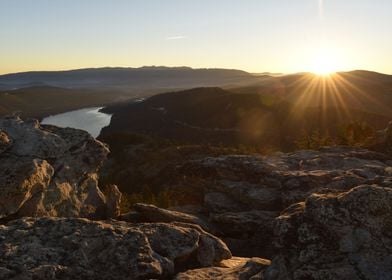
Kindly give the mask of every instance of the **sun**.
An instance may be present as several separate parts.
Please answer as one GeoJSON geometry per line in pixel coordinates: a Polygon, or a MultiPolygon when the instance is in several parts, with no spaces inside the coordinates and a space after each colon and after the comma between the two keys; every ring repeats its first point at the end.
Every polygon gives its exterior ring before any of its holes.
{"type": "Polygon", "coordinates": [[[339,55],[338,52],[332,49],[322,48],[321,48],[314,52],[314,53],[311,59],[309,70],[313,73],[317,75],[323,76],[327,76],[332,74],[336,72],[340,69],[341,69],[341,60],[339,55]]]}

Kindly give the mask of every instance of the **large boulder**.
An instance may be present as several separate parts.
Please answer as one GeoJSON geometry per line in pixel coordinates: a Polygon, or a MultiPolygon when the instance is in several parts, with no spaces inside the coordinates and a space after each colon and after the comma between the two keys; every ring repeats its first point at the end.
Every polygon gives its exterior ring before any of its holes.
{"type": "Polygon", "coordinates": [[[173,276],[177,270],[217,265],[223,260],[231,258],[231,254],[223,242],[204,231],[200,227],[184,224],[167,224],[163,223],[135,224],[114,221],[98,222],[77,218],[21,218],[0,226],[0,279],[131,279],[155,279],[173,276]]]}
{"type": "Polygon", "coordinates": [[[327,279],[353,279],[386,280],[392,278],[392,188],[382,187],[375,185],[362,185],[345,192],[336,195],[328,194],[313,194],[303,203],[292,205],[276,219],[275,230],[278,253],[265,275],[267,280],[306,279],[322,280],[327,279]]]}
{"type": "MultiPolygon", "coordinates": [[[[0,118],[0,219],[6,220],[20,216],[54,216],[103,218],[119,211],[108,208],[118,208],[120,196],[113,193],[110,197],[110,204],[99,188],[97,172],[105,159],[109,151],[105,145],[91,137],[86,131],[68,128],[60,128],[52,126],[42,126],[36,120],[23,121],[17,117],[0,118]]],[[[113,187],[109,191],[117,192],[113,187]]]]}

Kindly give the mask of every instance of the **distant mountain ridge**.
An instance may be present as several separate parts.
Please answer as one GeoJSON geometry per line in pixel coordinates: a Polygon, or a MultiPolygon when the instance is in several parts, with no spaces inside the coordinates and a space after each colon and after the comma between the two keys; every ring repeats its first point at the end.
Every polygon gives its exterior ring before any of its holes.
{"type": "Polygon", "coordinates": [[[110,88],[127,90],[136,88],[140,89],[161,88],[187,88],[201,86],[222,86],[258,80],[256,76],[241,70],[212,68],[204,69],[195,69],[187,67],[182,67],[146,66],[138,68],[107,67],[101,68],[90,68],[73,70],[57,71],[36,71],[16,73],[0,75],[0,89],[7,90],[14,89],[18,89],[30,84],[36,84],[69,88],[109,89],[110,88]]]}
{"type": "MultiPolygon", "coordinates": [[[[223,87],[228,88],[232,87],[255,86],[269,86],[277,81],[286,86],[293,82],[306,77],[314,75],[310,73],[276,74],[267,72],[255,74],[241,70],[233,69],[211,68],[169,67],[163,66],[144,66],[139,68],[125,67],[115,67],[87,68],[70,70],[50,71],[34,71],[14,73],[0,75],[0,90],[12,90],[36,86],[48,86],[75,89],[106,89],[126,91],[158,89],[166,90],[171,89],[186,89],[200,87],[223,87]]],[[[392,84],[392,75],[363,70],[357,70],[346,72],[338,72],[337,74],[345,78],[354,79],[356,83],[365,81],[367,84],[370,81],[392,84]]]]}

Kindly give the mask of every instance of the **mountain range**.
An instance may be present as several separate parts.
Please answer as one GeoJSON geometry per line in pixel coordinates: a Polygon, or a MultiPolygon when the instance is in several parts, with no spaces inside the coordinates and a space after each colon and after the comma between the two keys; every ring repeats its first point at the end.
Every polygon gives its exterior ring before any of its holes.
{"type": "Polygon", "coordinates": [[[129,91],[136,89],[179,88],[187,88],[201,86],[216,86],[233,85],[258,79],[251,74],[240,70],[218,69],[194,69],[187,67],[161,67],[151,66],[153,67],[129,68],[113,67],[81,69],[62,71],[40,71],[26,72],[2,75],[0,77],[0,88],[5,90],[16,89],[32,86],[49,86],[70,88],[107,89],[129,91]]]}
{"type": "Polygon", "coordinates": [[[236,94],[254,94],[262,96],[264,100],[284,100],[296,106],[296,112],[298,108],[319,107],[333,107],[358,110],[390,117],[392,113],[392,76],[368,71],[354,71],[337,73],[328,77],[322,77],[308,73],[303,73],[287,75],[263,74],[252,74],[241,70],[223,69],[194,69],[186,67],[142,67],[140,68],[95,68],[64,71],[43,71],[8,74],[0,76],[0,115],[10,114],[16,111],[22,112],[25,117],[36,117],[40,118],[48,115],[91,106],[104,106],[121,103],[126,101],[149,97],[160,93],[171,92],[203,87],[219,87],[236,94]]]}

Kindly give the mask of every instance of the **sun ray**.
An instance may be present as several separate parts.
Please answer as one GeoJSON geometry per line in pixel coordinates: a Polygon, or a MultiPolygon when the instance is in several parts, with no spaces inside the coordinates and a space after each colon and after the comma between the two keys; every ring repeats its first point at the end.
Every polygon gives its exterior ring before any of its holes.
{"type": "MultiPolygon", "coordinates": [[[[356,85],[355,85],[347,79],[342,76],[343,75],[338,75],[337,78],[340,83],[342,83],[343,87],[347,88],[348,92],[350,93],[353,100],[361,100],[355,95],[359,95],[363,98],[360,99],[366,100],[366,104],[358,104],[361,106],[366,106],[370,104],[376,104],[378,108],[383,109],[387,109],[385,105],[381,103],[376,99],[369,95],[368,93],[361,89],[356,85]]],[[[350,76],[350,74],[347,75],[350,76]]]]}
{"type": "Polygon", "coordinates": [[[334,75],[334,77],[329,80],[329,84],[330,84],[332,91],[331,89],[330,95],[335,108],[338,115],[338,119],[343,119],[342,115],[344,115],[344,117],[350,118],[350,113],[348,109],[348,106],[344,100],[342,92],[341,92],[336,84],[336,75],[334,75]]]}

